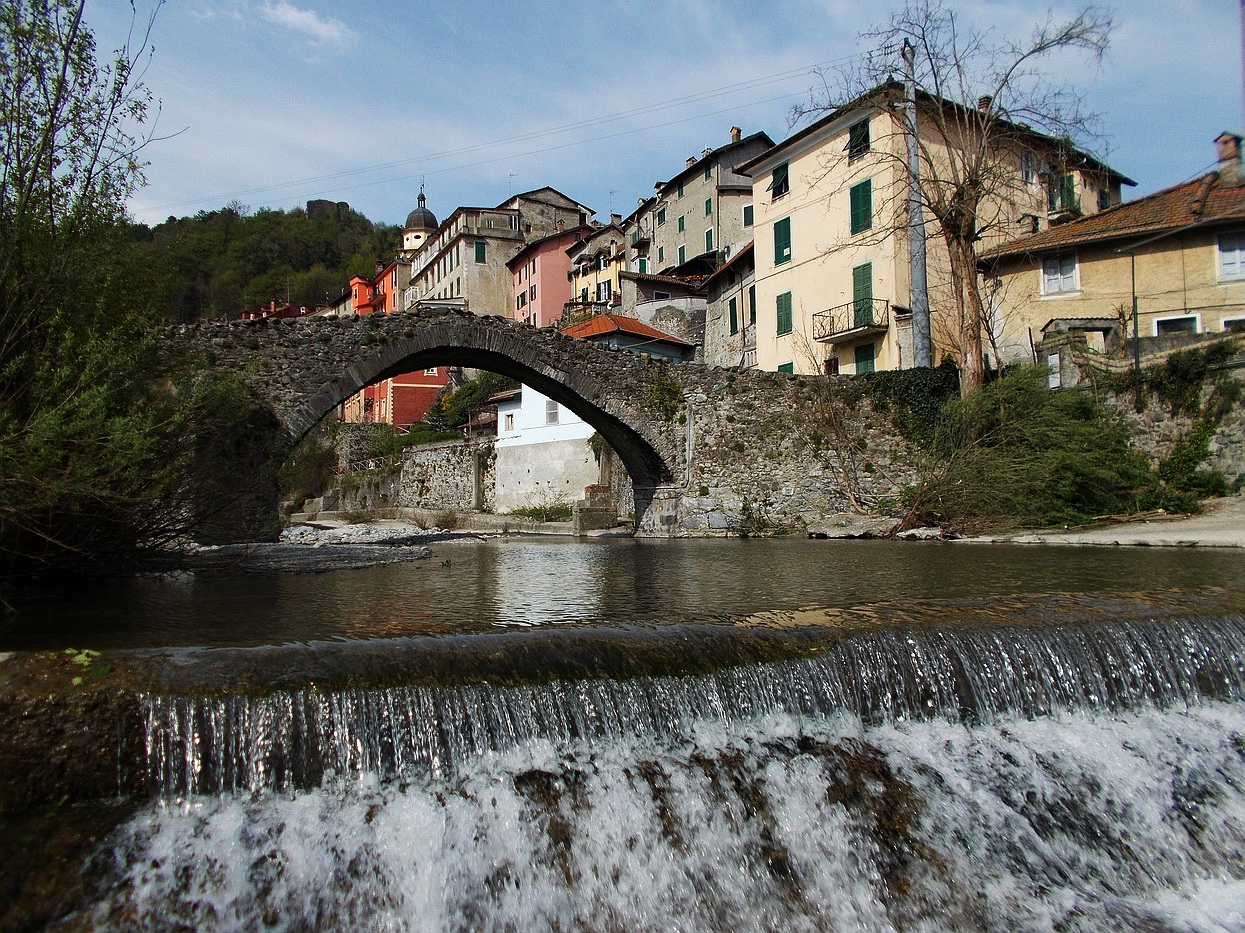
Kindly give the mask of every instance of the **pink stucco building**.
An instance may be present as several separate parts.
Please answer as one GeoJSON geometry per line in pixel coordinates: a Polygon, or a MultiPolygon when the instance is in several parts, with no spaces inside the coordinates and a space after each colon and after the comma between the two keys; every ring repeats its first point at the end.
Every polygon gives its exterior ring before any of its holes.
{"type": "Polygon", "coordinates": [[[529,243],[506,263],[513,279],[513,301],[510,312],[513,319],[540,327],[556,325],[561,317],[565,304],[571,299],[571,284],[569,277],[571,261],[566,249],[586,236],[595,228],[587,224],[560,231],[529,243]]]}

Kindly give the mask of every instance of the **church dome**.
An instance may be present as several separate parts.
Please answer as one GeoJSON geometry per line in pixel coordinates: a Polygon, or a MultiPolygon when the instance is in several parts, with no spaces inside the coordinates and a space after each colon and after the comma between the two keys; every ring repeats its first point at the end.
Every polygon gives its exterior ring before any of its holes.
{"type": "Polygon", "coordinates": [[[425,197],[422,188],[418,197],[418,206],[407,217],[404,229],[408,231],[419,230],[435,231],[438,226],[437,220],[431,211],[425,207],[425,197]]]}

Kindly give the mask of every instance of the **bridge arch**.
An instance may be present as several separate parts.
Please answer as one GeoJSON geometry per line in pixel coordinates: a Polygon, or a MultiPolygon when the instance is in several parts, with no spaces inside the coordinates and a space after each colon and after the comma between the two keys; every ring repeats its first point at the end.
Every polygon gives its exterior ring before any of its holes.
{"type": "Polygon", "coordinates": [[[562,404],[596,429],[618,455],[637,490],[668,485],[683,471],[685,452],[684,434],[672,408],[682,406],[683,388],[671,374],[682,367],[576,340],[549,329],[538,329],[501,318],[448,310],[342,318],[313,318],[187,326],[179,329],[180,341],[206,350],[215,367],[240,370],[254,390],[271,405],[293,446],[337,406],[366,386],[391,376],[436,365],[454,365],[488,370],[516,379],[562,404]],[[655,410],[652,400],[659,395],[664,403],[655,410]],[[665,393],[654,393],[655,380],[665,393]]]}

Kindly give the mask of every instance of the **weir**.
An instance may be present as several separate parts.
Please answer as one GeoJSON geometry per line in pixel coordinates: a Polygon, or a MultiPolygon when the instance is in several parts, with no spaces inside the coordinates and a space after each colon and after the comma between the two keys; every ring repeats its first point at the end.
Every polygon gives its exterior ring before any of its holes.
{"type": "Polygon", "coordinates": [[[725,667],[710,674],[682,677],[590,678],[514,686],[476,684],[325,691],[314,689],[222,697],[149,695],[143,701],[149,782],[153,792],[167,796],[281,790],[319,786],[327,776],[368,775],[388,779],[425,775],[448,778],[485,756],[535,742],[599,744],[635,740],[664,741],[689,735],[705,721],[731,728],[767,716],[787,715],[825,719],[847,714],[871,725],[938,718],[967,722],[992,722],[1004,716],[1031,717],[1061,711],[1107,711],[1245,698],[1245,618],[1121,622],[1050,627],[924,630],[905,629],[853,634],[807,658],[725,667]]]}

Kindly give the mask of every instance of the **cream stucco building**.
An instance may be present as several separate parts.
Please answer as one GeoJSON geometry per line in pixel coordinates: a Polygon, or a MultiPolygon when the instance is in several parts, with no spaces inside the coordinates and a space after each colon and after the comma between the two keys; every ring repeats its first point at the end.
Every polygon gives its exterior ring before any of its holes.
{"type": "MultiPolygon", "coordinates": [[[[911,367],[913,359],[908,239],[906,144],[900,85],[887,84],[830,113],[737,169],[752,176],[755,265],[754,282],[741,285],[756,288],[755,366],[762,369],[803,373],[859,373],[911,367]]],[[[1021,229],[1044,229],[1052,223],[1120,202],[1120,185],[1133,183],[1093,158],[991,113],[987,100],[981,112],[922,95],[919,118],[923,183],[930,197],[937,178],[951,177],[949,149],[989,128],[992,196],[979,206],[975,225],[985,243],[1013,238],[1021,229]]],[[[959,347],[953,277],[946,247],[927,216],[925,238],[935,363],[959,347]]]]}

